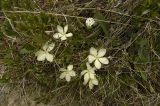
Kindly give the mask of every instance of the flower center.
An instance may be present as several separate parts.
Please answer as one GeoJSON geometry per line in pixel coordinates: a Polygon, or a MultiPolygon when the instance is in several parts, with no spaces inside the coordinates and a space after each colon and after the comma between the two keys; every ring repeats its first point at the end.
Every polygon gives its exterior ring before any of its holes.
{"type": "Polygon", "coordinates": [[[99,57],[98,56],[94,56],[96,60],[99,60],[99,57]]]}

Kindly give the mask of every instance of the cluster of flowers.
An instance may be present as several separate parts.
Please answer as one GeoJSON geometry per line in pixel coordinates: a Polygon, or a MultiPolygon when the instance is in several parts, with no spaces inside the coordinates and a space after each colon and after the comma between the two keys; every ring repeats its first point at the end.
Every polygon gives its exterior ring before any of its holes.
{"type": "MultiPolygon", "coordinates": [[[[109,62],[108,58],[106,57],[104,57],[106,53],[106,49],[102,49],[96,50],[95,48],[91,47],[90,50],[90,54],[88,56],[88,62],[86,64],[87,69],[82,71],[80,75],[84,77],[84,81],[83,83],[85,86],[88,82],[89,86],[89,88],[92,89],[94,85],[98,85],[98,82],[95,71],[98,69],[100,69],[102,66],[102,64],[108,64],[109,62]],[[94,66],[94,67],[91,66],[92,62],[94,66]]],[[[42,61],[46,60],[52,63],[55,56],[49,52],[54,49],[55,45],[55,43],[53,43],[47,42],[42,48],[42,49],[36,52],[35,55],[36,56],[38,61],[42,61]]],[[[64,26],[64,28],[58,25],[57,27],[57,31],[59,31],[53,35],[53,38],[58,39],[60,39],[62,41],[66,40],[68,37],[72,37],[74,35],[71,33],[67,33],[68,29],[68,25],[64,26]]],[[[60,76],[60,79],[66,79],[67,82],[70,82],[72,77],[76,76],[76,72],[73,69],[73,65],[68,65],[67,68],[60,68],[60,70],[58,71],[62,72],[60,76]]],[[[95,20],[93,18],[89,18],[86,20],[86,24],[87,28],[91,28],[95,23],[95,20]]]]}

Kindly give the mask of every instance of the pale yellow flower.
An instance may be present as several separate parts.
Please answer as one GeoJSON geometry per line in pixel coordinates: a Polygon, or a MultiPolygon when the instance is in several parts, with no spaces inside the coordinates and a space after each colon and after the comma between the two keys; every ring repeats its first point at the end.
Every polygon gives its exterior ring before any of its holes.
{"type": "Polygon", "coordinates": [[[63,68],[60,69],[61,72],[62,70],[61,76],[60,74],[60,79],[64,79],[65,78],[67,82],[70,82],[71,78],[71,77],[76,76],[76,74],[74,70],[73,69],[73,65],[68,65],[67,69],[63,68]]]}
{"type": "Polygon", "coordinates": [[[93,63],[94,62],[95,67],[98,69],[100,69],[102,65],[100,64],[109,64],[109,61],[107,57],[104,57],[104,56],[106,53],[106,49],[104,49],[96,50],[95,48],[91,47],[90,50],[90,56],[89,54],[88,59],[89,63],[93,63]]]}
{"type": "Polygon", "coordinates": [[[95,20],[92,18],[87,18],[86,23],[87,28],[91,28],[95,23],[95,20]]]}
{"type": "Polygon", "coordinates": [[[52,36],[56,39],[59,39],[59,37],[62,41],[67,39],[68,37],[72,37],[74,35],[71,33],[67,33],[68,29],[68,25],[64,26],[64,28],[58,25],[57,28],[58,33],[56,33],[52,36]]]}
{"type": "Polygon", "coordinates": [[[98,80],[97,80],[95,72],[96,68],[95,67],[91,67],[88,62],[87,64],[86,62],[87,69],[82,71],[81,74],[82,75],[84,76],[84,80],[83,84],[86,85],[88,83],[89,84],[89,88],[92,89],[94,85],[98,85],[98,80]]]}
{"type": "Polygon", "coordinates": [[[86,62],[87,69],[82,71],[81,74],[82,75],[84,75],[84,84],[83,82],[84,85],[87,84],[90,79],[94,79],[95,75],[95,70],[96,68],[95,67],[91,67],[88,62],[87,64],[86,62]]]}
{"type": "Polygon", "coordinates": [[[40,61],[44,61],[45,59],[49,61],[49,62],[53,62],[54,55],[53,55],[49,53],[52,49],[53,51],[54,46],[55,48],[55,43],[53,43],[49,44],[48,41],[42,48],[42,49],[36,52],[35,55],[36,57],[37,55],[37,60],[40,61]]]}
{"type": "Polygon", "coordinates": [[[96,77],[94,79],[90,79],[89,82],[89,88],[92,89],[93,89],[94,85],[98,85],[98,81],[96,77]]]}

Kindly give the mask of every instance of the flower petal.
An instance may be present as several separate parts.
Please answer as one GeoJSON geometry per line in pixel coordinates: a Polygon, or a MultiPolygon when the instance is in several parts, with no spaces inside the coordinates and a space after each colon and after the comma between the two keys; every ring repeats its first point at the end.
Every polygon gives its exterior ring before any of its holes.
{"type": "Polygon", "coordinates": [[[98,69],[102,68],[101,67],[101,64],[97,59],[94,63],[95,67],[98,69]]]}
{"type": "Polygon", "coordinates": [[[100,49],[98,52],[97,58],[98,57],[103,57],[106,53],[106,49],[100,49]]]}
{"type": "Polygon", "coordinates": [[[44,61],[45,59],[45,54],[41,55],[40,54],[37,58],[38,61],[44,61]]]}
{"type": "Polygon", "coordinates": [[[60,37],[59,34],[60,33],[55,33],[53,36],[53,38],[58,39],[60,37]]]}
{"type": "Polygon", "coordinates": [[[67,39],[66,36],[62,36],[61,39],[62,41],[67,39]]]}
{"type": "Polygon", "coordinates": [[[86,64],[88,70],[90,70],[92,68],[88,62],[86,64]]]}
{"type": "Polygon", "coordinates": [[[87,74],[87,70],[83,70],[81,73],[81,76],[85,74],[86,72],[87,74]]]}
{"type": "Polygon", "coordinates": [[[71,71],[69,72],[70,76],[76,76],[76,75],[75,71],[71,71]]]}
{"type": "Polygon", "coordinates": [[[101,58],[99,58],[99,61],[103,64],[109,64],[109,60],[105,57],[101,58]]]}
{"type": "Polygon", "coordinates": [[[46,42],[45,45],[44,44],[42,48],[45,52],[47,50],[48,46],[48,42],[46,42]]]}
{"type": "Polygon", "coordinates": [[[64,36],[64,34],[58,33],[59,34],[59,38],[60,37],[64,36]]]}
{"type": "Polygon", "coordinates": [[[96,68],[94,67],[90,69],[91,74],[92,73],[95,73],[96,68]]]}
{"type": "Polygon", "coordinates": [[[67,70],[64,68],[60,68],[59,71],[63,71],[63,72],[67,70]]]}
{"type": "Polygon", "coordinates": [[[91,55],[89,55],[88,58],[88,62],[91,63],[96,59],[95,56],[91,55]]]}
{"type": "Polygon", "coordinates": [[[61,79],[65,78],[66,74],[66,72],[62,72],[64,73],[61,73],[60,78],[61,79]]]}
{"type": "Polygon", "coordinates": [[[49,62],[53,62],[53,55],[48,53],[46,53],[46,58],[49,62]]]}
{"type": "Polygon", "coordinates": [[[94,79],[95,78],[95,74],[94,73],[90,73],[90,79],[94,79]]]}
{"type": "Polygon", "coordinates": [[[35,55],[36,56],[44,54],[45,52],[41,50],[40,50],[36,52],[35,55]]]}
{"type": "Polygon", "coordinates": [[[63,27],[62,27],[59,25],[57,25],[57,31],[62,34],[64,34],[64,32],[63,27]]]}
{"type": "Polygon", "coordinates": [[[40,61],[44,61],[46,57],[46,55],[44,51],[41,50],[37,52],[36,53],[35,55],[37,56],[37,60],[40,61]]]}
{"type": "Polygon", "coordinates": [[[92,80],[92,82],[94,85],[98,85],[98,80],[96,78],[92,80]]]}
{"type": "Polygon", "coordinates": [[[93,27],[91,26],[95,24],[95,20],[92,18],[87,18],[86,22],[86,26],[89,28],[93,27]]]}
{"type": "Polygon", "coordinates": [[[93,85],[94,86],[92,82],[93,81],[89,81],[89,88],[92,89],[93,89],[93,85]]]}
{"type": "Polygon", "coordinates": [[[68,65],[67,69],[69,70],[73,70],[73,65],[68,65]]]}
{"type": "Polygon", "coordinates": [[[69,33],[64,35],[67,37],[72,37],[74,35],[71,33],[69,33]]]}
{"type": "Polygon", "coordinates": [[[66,74],[65,78],[67,82],[70,82],[71,78],[72,77],[68,74],[66,74]]]}
{"type": "Polygon", "coordinates": [[[94,56],[97,56],[97,50],[95,48],[91,47],[90,50],[90,54],[94,56]]]}
{"type": "Polygon", "coordinates": [[[65,25],[64,30],[65,35],[66,34],[68,30],[68,25],[65,25]]]}
{"type": "Polygon", "coordinates": [[[89,74],[87,72],[84,76],[84,84],[83,82],[84,85],[88,83],[89,79],[89,74]]]}
{"type": "Polygon", "coordinates": [[[52,50],[53,50],[54,46],[55,48],[55,43],[51,43],[50,45],[49,43],[47,50],[48,52],[52,50]]]}

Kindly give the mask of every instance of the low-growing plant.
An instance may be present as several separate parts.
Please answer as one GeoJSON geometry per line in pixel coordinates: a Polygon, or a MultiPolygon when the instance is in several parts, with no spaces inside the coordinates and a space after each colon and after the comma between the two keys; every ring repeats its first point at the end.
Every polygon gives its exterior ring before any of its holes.
{"type": "Polygon", "coordinates": [[[160,87],[160,65],[159,67],[160,59],[160,31],[159,26],[160,18],[160,4],[159,0],[103,0],[99,1],[95,0],[66,0],[62,1],[58,0],[25,0],[21,1],[17,0],[12,1],[8,0],[1,0],[0,3],[0,71],[0,86],[3,93],[16,95],[15,90],[19,96],[12,100],[7,95],[6,97],[8,104],[13,105],[13,101],[21,100],[25,104],[17,102],[16,105],[24,106],[24,104],[30,106],[43,103],[42,105],[47,104],[55,106],[62,105],[80,106],[113,105],[144,105],[146,106],[159,105],[160,101],[159,97],[160,87]]]}

